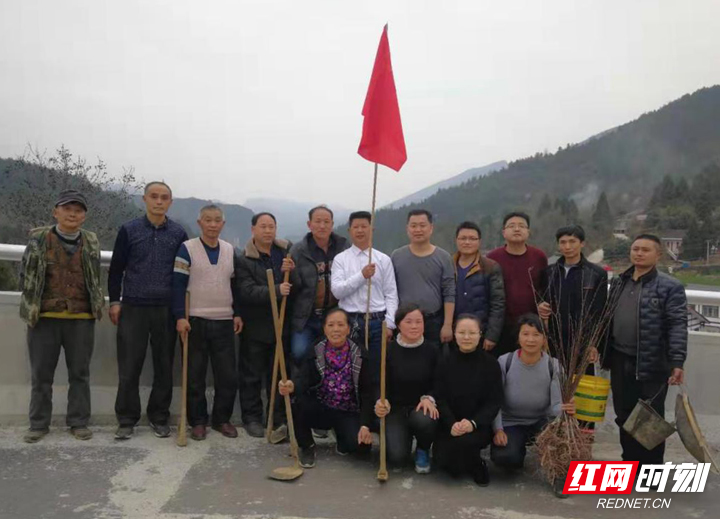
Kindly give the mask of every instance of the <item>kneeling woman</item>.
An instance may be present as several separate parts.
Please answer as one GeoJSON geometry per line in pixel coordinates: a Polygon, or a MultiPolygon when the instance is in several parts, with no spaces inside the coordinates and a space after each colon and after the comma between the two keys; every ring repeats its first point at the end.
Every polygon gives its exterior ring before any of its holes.
{"type": "Polygon", "coordinates": [[[434,452],[440,466],[455,476],[470,474],[478,485],[485,486],[490,482],[487,466],[481,456],[481,449],[489,445],[493,435],[491,425],[502,404],[502,381],[500,369],[496,359],[478,346],[481,338],[481,324],[475,316],[463,313],[456,319],[455,342],[446,347],[439,359],[436,377],[436,395],[440,416],[440,429],[435,445],[434,452]]]}
{"type": "MultiPolygon", "coordinates": [[[[408,304],[400,307],[394,316],[399,330],[398,338],[388,345],[387,359],[386,386],[386,401],[376,400],[375,413],[379,418],[386,417],[387,453],[390,465],[394,467],[403,467],[410,458],[413,437],[417,440],[415,459],[415,471],[422,474],[430,472],[430,461],[429,452],[435,437],[439,414],[433,396],[434,375],[436,368],[437,352],[438,346],[424,339],[424,317],[418,305],[408,304]]],[[[370,423],[364,423],[364,427],[368,427],[370,423]]]]}
{"type": "Polygon", "coordinates": [[[364,402],[368,402],[366,413],[372,414],[372,400],[371,375],[368,362],[361,348],[348,338],[350,330],[347,313],[337,308],[327,312],[324,321],[324,339],[315,346],[313,355],[301,365],[295,381],[289,380],[285,383],[279,382],[279,391],[282,396],[295,393],[292,406],[301,467],[310,468],[315,466],[315,446],[311,429],[332,429],[337,439],[336,451],[342,456],[357,450],[359,444],[371,444],[372,440],[370,432],[360,428],[361,421],[360,412],[364,402]]]}
{"type": "Polygon", "coordinates": [[[545,341],[542,323],[536,314],[526,314],[519,318],[518,343],[521,349],[502,355],[498,360],[503,377],[504,389],[504,403],[494,422],[494,434],[491,458],[495,464],[508,468],[522,468],[526,454],[526,445],[533,442],[535,437],[549,421],[563,411],[573,415],[575,411],[574,400],[566,404],[562,403],[559,375],[560,367],[557,360],[542,351],[545,341]]]}

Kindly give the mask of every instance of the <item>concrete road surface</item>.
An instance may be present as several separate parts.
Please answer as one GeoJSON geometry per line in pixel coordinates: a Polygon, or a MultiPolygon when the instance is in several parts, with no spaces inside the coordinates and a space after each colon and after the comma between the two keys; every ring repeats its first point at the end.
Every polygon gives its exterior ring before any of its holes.
{"type": "MultiPolygon", "coordinates": [[[[720,516],[720,477],[711,474],[703,494],[653,494],[671,500],[670,509],[597,510],[597,495],[556,499],[538,474],[534,455],[523,473],[510,476],[490,465],[492,482],[488,488],[479,488],[470,480],[454,480],[441,473],[419,476],[411,470],[392,474],[385,485],[376,481],[377,460],[360,461],[337,456],[331,439],[321,441],[317,465],[294,483],[273,482],[266,477],[273,468],[290,464],[287,444],[271,446],[262,439],[250,438],[241,430],[239,439],[225,439],[212,430],[205,442],[190,441],[186,449],[175,446],[174,438],[156,439],[147,427],[139,427],[134,438],[123,443],[113,440],[114,427],[94,427],[95,437],[86,443],[73,439],[63,427],[54,427],[51,434],[35,446],[22,443],[23,427],[0,427],[0,517],[4,519],[128,518],[133,519],[211,519],[284,517],[356,519],[407,518],[497,519],[629,517],[648,518],[708,518],[720,516]]],[[[596,459],[619,460],[615,426],[606,424],[599,432],[594,452],[596,459]]],[[[666,461],[692,461],[675,436],[669,446],[666,461]]],[[[712,434],[719,432],[713,420],[712,434]]]]}

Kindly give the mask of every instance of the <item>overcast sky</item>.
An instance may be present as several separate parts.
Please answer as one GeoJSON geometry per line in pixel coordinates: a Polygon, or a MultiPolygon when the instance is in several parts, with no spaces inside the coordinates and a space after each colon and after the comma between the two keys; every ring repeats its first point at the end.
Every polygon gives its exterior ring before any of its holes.
{"type": "Polygon", "coordinates": [[[116,1],[0,0],[0,157],[17,157],[28,143],[52,150],[63,144],[88,158],[102,157],[113,172],[132,165],[144,180],[166,179],[178,194],[241,203],[251,197],[280,197],[369,209],[373,167],[356,154],[362,123],[360,113],[383,25],[389,21],[389,37],[409,160],[399,174],[381,167],[378,196],[381,205],[469,168],[500,160],[512,160],[573,142],[628,121],[696,89],[720,83],[720,3],[716,0],[479,1],[445,2],[370,0],[237,1],[116,1]]]}

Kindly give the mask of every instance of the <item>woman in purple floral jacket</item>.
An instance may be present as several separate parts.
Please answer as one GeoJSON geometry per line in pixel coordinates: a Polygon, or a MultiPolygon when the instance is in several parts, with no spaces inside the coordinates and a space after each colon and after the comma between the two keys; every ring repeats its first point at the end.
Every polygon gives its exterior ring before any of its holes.
{"type": "Polygon", "coordinates": [[[369,363],[363,349],[348,338],[350,328],[346,311],[336,308],[327,313],[324,320],[324,330],[325,338],[315,345],[314,356],[309,357],[292,380],[279,384],[280,395],[293,394],[293,411],[297,439],[300,450],[300,465],[308,469],[315,466],[315,446],[311,429],[332,429],[337,439],[336,452],[342,456],[357,451],[359,445],[370,445],[372,441],[369,429],[361,426],[361,413],[371,416],[373,412],[372,403],[371,372],[369,363]]]}

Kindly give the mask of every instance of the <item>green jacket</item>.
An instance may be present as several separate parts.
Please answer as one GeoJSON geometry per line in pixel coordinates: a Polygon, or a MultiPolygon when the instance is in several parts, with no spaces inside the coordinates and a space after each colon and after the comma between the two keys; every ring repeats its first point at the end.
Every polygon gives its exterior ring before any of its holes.
{"type": "MultiPolygon", "coordinates": [[[[20,316],[31,328],[38,322],[46,275],[47,260],[46,255],[46,238],[52,226],[33,229],[30,233],[30,238],[23,257],[20,278],[21,301],[20,306],[20,316]]],[[[83,244],[82,253],[82,264],[86,287],[89,293],[92,312],[96,319],[100,319],[105,302],[100,285],[100,245],[95,233],[80,229],[83,244]]]]}

